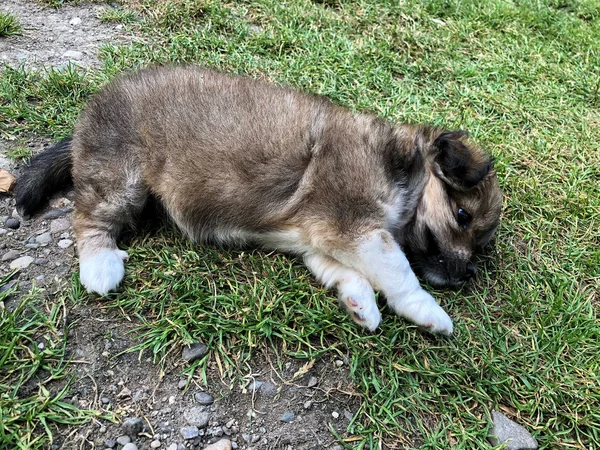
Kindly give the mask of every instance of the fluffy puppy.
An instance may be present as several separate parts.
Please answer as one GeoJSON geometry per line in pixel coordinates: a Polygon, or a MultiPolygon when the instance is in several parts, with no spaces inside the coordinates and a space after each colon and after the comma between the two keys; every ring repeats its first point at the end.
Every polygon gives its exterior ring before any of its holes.
{"type": "Polygon", "coordinates": [[[433,332],[451,335],[453,327],[450,317],[420,285],[413,269],[434,286],[457,286],[475,275],[475,251],[489,241],[498,225],[501,208],[501,192],[489,158],[466,140],[465,132],[443,130],[427,126],[395,125],[370,115],[354,114],[320,96],[302,94],[289,88],[195,67],[154,67],[116,78],[91,99],[78,121],[73,136],[35,157],[16,185],[17,206],[23,215],[32,215],[59,185],[74,182],[76,205],[74,222],[80,263],[81,282],[89,291],[104,295],[117,288],[123,277],[127,253],[116,246],[122,228],[134,222],[150,195],[159,201],[179,228],[193,240],[232,244],[253,244],[299,255],[320,282],[337,290],[340,301],[355,322],[373,331],[381,320],[374,291],[382,291],[392,311],[433,332]]]}

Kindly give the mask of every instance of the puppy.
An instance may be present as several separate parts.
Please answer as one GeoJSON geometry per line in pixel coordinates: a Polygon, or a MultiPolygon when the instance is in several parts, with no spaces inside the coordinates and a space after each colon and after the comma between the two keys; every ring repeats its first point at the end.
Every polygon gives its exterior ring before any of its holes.
{"type": "Polygon", "coordinates": [[[82,284],[90,291],[104,296],[122,281],[127,253],[116,246],[122,227],[132,224],[150,196],[158,199],[178,227],[193,240],[225,244],[252,244],[301,256],[318,281],[337,290],[339,300],[357,324],[374,331],[381,319],[374,291],[381,291],[393,312],[432,332],[450,335],[454,329],[450,317],[420,285],[414,271],[435,286],[458,286],[475,275],[475,251],[489,241],[498,225],[501,208],[501,192],[489,157],[468,142],[463,131],[448,131],[426,126],[394,125],[373,116],[352,113],[320,96],[302,94],[292,89],[195,67],[153,67],[115,79],[92,98],[78,121],[73,136],[36,156],[16,185],[16,202],[21,214],[29,217],[58,186],[73,181],[76,206],[74,221],[82,284]]]}

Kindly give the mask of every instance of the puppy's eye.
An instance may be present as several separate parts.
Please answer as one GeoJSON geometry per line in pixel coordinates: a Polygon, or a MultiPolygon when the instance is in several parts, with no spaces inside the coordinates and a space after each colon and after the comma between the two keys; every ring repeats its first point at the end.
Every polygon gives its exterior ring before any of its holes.
{"type": "Polygon", "coordinates": [[[457,215],[457,221],[460,227],[464,229],[466,229],[470,223],[472,219],[471,215],[463,209],[462,208],[458,208],[457,215]]]}

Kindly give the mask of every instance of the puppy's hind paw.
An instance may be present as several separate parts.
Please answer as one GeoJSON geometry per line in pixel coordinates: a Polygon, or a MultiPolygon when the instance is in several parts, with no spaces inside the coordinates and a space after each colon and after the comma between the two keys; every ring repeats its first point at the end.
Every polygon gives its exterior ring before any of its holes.
{"type": "Polygon", "coordinates": [[[127,253],[121,250],[115,249],[106,249],[92,256],[80,261],[80,281],[87,291],[96,293],[102,296],[106,295],[110,291],[115,290],[123,278],[124,274],[124,262],[127,258],[127,253]]]}

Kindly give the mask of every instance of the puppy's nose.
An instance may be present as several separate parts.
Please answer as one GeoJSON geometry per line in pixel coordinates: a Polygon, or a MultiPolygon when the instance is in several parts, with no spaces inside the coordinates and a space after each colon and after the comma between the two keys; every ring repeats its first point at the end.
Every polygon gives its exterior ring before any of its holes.
{"type": "Polygon", "coordinates": [[[466,265],[465,272],[465,279],[467,280],[472,278],[475,277],[476,273],[476,268],[475,264],[470,261],[468,261],[466,265]]]}

